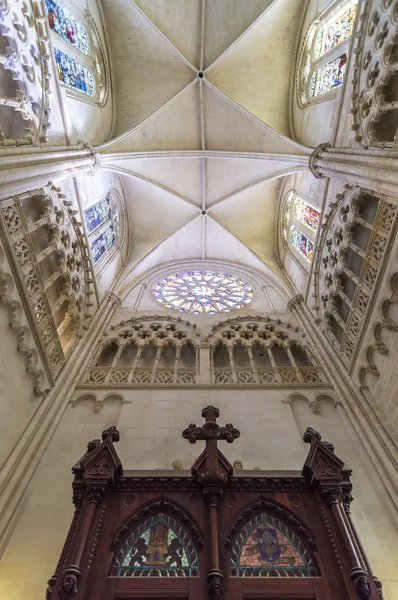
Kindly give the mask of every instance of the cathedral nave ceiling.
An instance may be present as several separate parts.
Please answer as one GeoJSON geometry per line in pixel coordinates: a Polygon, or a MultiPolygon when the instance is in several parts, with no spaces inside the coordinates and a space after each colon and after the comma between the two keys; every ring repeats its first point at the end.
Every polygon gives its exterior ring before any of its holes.
{"type": "Polygon", "coordinates": [[[113,73],[116,107],[112,140],[100,147],[102,167],[120,174],[128,206],[131,236],[129,258],[124,275],[130,281],[160,265],[182,261],[210,260],[241,264],[266,274],[281,277],[276,251],[278,199],[283,176],[306,169],[311,151],[290,139],[290,103],[293,90],[293,76],[305,1],[300,0],[102,0],[113,73]]]}

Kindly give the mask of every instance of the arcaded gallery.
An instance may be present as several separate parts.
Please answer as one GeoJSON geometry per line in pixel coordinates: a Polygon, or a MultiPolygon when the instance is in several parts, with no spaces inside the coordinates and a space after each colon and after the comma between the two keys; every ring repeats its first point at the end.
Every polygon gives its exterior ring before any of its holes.
{"type": "Polygon", "coordinates": [[[0,0],[0,600],[398,600],[398,0],[0,0]]]}

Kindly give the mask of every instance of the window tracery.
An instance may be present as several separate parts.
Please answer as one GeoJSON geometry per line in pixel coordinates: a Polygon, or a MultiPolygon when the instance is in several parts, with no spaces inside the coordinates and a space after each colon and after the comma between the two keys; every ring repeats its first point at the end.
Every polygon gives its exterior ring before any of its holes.
{"type": "Polygon", "coordinates": [[[228,321],[212,331],[209,337],[212,378],[213,383],[220,384],[283,384],[300,383],[305,384],[325,381],[322,372],[308,346],[296,339],[298,328],[292,332],[290,327],[279,326],[267,319],[259,319],[255,320],[242,318],[228,321]]]}
{"type": "Polygon", "coordinates": [[[304,105],[316,99],[327,99],[330,93],[340,87],[343,83],[346,69],[349,44],[355,25],[358,0],[350,0],[342,3],[337,11],[332,16],[328,15],[312,26],[308,35],[301,54],[299,73],[299,101],[304,105]]]}
{"type": "Polygon", "coordinates": [[[351,128],[355,131],[355,140],[365,147],[370,146],[385,148],[396,147],[398,140],[398,49],[398,36],[397,32],[398,14],[396,3],[392,2],[372,2],[366,4],[355,50],[355,68],[357,74],[353,82],[353,88],[351,112],[355,121],[351,128]]]}
{"type": "Polygon", "coordinates": [[[115,327],[113,332],[105,336],[94,357],[92,366],[85,376],[85,382],[90,383],[114,383],[134,385],[149,384],[191,384],[196,383],[199,369],[199,342],[195,329],[190,323],[166,317],[143,317],[139,319],[133,319],[115,327]]]}
{"type": "Polygon", "coordinates": [[[84,217],[86,229],[89,239],[90,250],[94,266],[96,265],[103,256],[113,247],[119,242],[119,208],[111,189],[105,197],[84,211],[84,217]]]}
{"type": "Polygon", "coordinates": [[[153,289],[153,294],[156,300],[164,306],[182,312],[191,312],[195,314],[203,313],[212,314],[219,312],[228,312],[242,308],[251,302],[254,292],[251,286],[239,277],[230,274],[210,272],[192,271],[167,276],[156,284],[153,289]]]}
{"type": "Polygon", "coordinates": [[[290,191],[287,195],[283,207],[283,233],[285,242],[287,243],[287,247],[293,249],[294,256],[298,255],[304,259],[307,264],[312,262],[313,256],[315,239],[321,216],[321,212],[311,205],[294,191],[290,191]]]}
{"type": "Polygon", "coordinates": [[[167,513],[159,512],[142,522],[128,537],[122,545],[116,556],[111,572],[112,577],[197,577],[200,573],[198,555],[189,535],[183,526],[167,513]]]}
{"type": "Polygon", "coordinates": [[[87,324],[92,315],[87,307],[94,305],[93,299],[94,291],[92,285],[93,276],[90,268],[84,235],[77,225],[73,210],[59,189],[52,185],[51,189],[45,188],[29,192],[3,202],[1,209],[1,216],[8,234],[8,242],[17,262],[20,277],[29,297],[29,307],[32,312],[32,317],[36,320],[51,372],[56,377],[77,340],[88,326],[87,324]]]}
{"type": "Polygon", "coordinates": [[[203,337],[195,326],[186,321],[166,316],[147,317],[128,320],[112,327],[110,332],[105,334],[93,357],[91,366],[84,375],[83,385],[121,384],[133,386],[138,385],[189,385],[203,382],[219,384],[247,384],[264,385],[275,384],[328,385],[325,377],[310,349],[302,338],[306,336],[289,324],[285,325],[263,318],[240,317],[226,321],[212,328],[209,337],[203,337]],[[203,369],[199,360],[201,350],[207,350],[209,357],[203,369]]]}
{"type": "Polygon", "coordinates": [[[395,226],[397,211],[396,205],[372,191],[347,185],[342,199],[327,217],[327,226],[323,231],[318,244],[319,250],[314,268],[314,285],[317,301],[313,308],[318,311],[327,335],[348,366],[355,357],[355,351],[359,344],[365,317],[371,305],[376,279],[388,252],[388,240],[395,226]]]}
{"type": "Polygon", "coordinates": [[[251,519],[242,527],[234,543],[231,555],[231,575],[235,577],[318,577],[318,571],[312,557],[299,537],[279,519],[272,515],[262,512],[251,519]]]}

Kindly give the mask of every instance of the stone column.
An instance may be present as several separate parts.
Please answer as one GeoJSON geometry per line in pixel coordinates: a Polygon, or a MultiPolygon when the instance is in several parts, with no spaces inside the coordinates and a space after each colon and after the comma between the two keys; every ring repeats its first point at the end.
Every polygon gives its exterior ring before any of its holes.
{"type": "Polygon", "coordinates": [[[338,179],[344,182],[365,187],[397,198],[398,180],[398,151],[389,152],[376,149],[347,149],[332,148],[327,144],[321,144],[310,157],[310,170],[317,179],[326,177],[338,179]]]}
{"type": "Polygon", "coordinates": [[[77,382],[79,382],[92,357],[92,352],[96,345],[98,337],[104,330],[108,324],[116,307],[120,304],[120,300],[113,292],[107,292],[98,310],[91,323],[90,329],[86,336],[77,344],[67,362],[67,369],[62,370],[55,385],[45,397],[7,459],[2,468],[0,482],[0,548],[5,543],[12,529],[17,508],[28,486],[30,480],[47,446],[49,441],[63,414],[72,396],[77,382]]]}
{"type": "Polygon", "coordinates": [[[100,166],[99,154],[94,151],[93,147],[80,145],[68,147],[55,147],[51,149],[30,147],[0,149],[0,200],[24,192],[28,189],[40,188],[51,182],[59,182],[82,174],[93,175],[100,166]]]}

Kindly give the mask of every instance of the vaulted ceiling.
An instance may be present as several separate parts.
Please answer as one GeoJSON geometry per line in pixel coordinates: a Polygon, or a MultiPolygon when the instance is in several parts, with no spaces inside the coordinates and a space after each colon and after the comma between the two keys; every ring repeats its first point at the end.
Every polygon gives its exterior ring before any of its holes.
{"type": "Polygon", "coordinates": [[[126,273],[129,281],[157,266],[181,260],[214,260],[238,263],[281,276],[276,253],[277,204],[282,177],[307,168],[310,150],[290,139],[290,111],[293,75],[298,43],[306,0],[102,0],[110,52],[116,107],[113,139],[100,148],[102,166],[121,175],[129,212],[130,234],[129,264],[126,273]]]}

